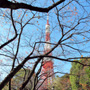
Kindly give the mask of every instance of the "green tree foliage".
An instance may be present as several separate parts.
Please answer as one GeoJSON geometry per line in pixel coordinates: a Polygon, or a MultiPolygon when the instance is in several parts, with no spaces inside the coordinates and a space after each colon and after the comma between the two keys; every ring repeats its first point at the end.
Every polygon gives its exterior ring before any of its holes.
{"type": "Polygon", "coordinates": [[[49,90],[53,90],[51,89],[58,90],[71,90],[71,86],[69,76],[70,75],[66,74],[65,75],[61,77],[57,76],[55,77],[53,81],[54,81],[52,85],[49,85],[52,87],[49,87],[49,90]]]}
{"type": "MultiPolygon", "coordinates": [[[[25,81],[30,73],[30,70],[28,69],[21,69],[15,76],[11,81],[12,86],[12,90],[17,90],[22,83],[23,82],[25,81]]],[[[34,81],[35,75],[33,75],[32,79],[31,79],[23,90],[33,90],[34,85],[34,81]]],[[[7,84],[3,90],[8,90],[8,84],[7,84]]]]}
{"type": "MultiPolygon", "coordinates": [[[[70,73],[73,75],[70,75],[70,79],[72,90],[90,90],[90,67],[88,66],[83,66],[77,63],[72,63],[72,67],[70,73]]],[[[87,64],[89,65],[90,63],[90,59],[85,58],[83,59],[78,60],[82,63],[87,64]]]]}

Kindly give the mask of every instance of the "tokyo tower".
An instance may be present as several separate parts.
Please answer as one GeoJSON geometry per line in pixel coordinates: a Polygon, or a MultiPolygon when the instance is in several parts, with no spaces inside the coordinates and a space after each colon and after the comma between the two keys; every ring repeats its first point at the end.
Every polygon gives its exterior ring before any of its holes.
{"type": "MultiPolygon", "coordinates": [[[[43,62],[43,64],[41,72],[41,83],[43,83],[39,89],[40,90],[48,90],[48,87],[51,83],[52,85],[53,77],[53,72],[54,74],[53,67],[53,63],[52,59],[48,57],[44,57],[43,62]]],[[[44,54],[50,51],[51,50],[50,37],[50,27],[49,20],[49,16],[47,13],[47,21],[45,33],[45,43],[46,41],[44,48],[44,54]]],[[[52,55],[52,53],[48,54],[51,55],[52,55]]]]}

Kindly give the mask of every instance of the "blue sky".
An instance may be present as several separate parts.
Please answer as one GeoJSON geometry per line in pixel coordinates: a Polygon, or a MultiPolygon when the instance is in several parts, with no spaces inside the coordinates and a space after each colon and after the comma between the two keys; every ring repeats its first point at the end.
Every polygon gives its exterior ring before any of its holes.
{"type": "MultiPolygon", "coordinates": [[[[35,18],[30,21],[28,25],[25,26],[22,36],[22,38],[19,52],[18,57],[21,61],[26,55],[32,51],[31,45],[32,46],[34,45],[36,41],[45,41],[45,28],[47,16],[47,13],[41,13],[33,11],[33,14],[31,11],[27,10],[19,10],[21,9],[14,11],[14,20],[18,21],[15,23],[17,24],[15,24],[18,31],[18,35],[20,32],[20,25],[18,22],[22,22],[20,20],[24,13],[22,12],[24,11],[26,12],[22,21],[23,21],[22,25],[24,25],[28,20],[28,19],[32,18],[32,15],[35,14],[35,18]],[[37,17],[41,16],[40,17],[40,18],[37,17]]],[[[59,18],[62,25],[66,25],[64,28],[64,33],[68,31],[71,28],[77,24],[79,18],[83,17],[83,18],[87,16],[90,12],[89,9],[90,7],[86,7],[84,8],[88,11],[86,12],[84,12],[83,8],[74,2],[73,2],[67,6],[61,10],[60,10],[59,14],[61,15],[59,18]],[[67,16],[69,17],[66,17],[67,16]]],[[[65,44],[70,45],[70,46],[81,49],[81,50],[85,50],[89,51],[90,45],[89,41],[90,33],[85,31],[89,30],[90,24],[90,18],[86,18],[88,19],[84,19],[80,22],[82,22],[82,24],[81,24],[72,31],[65,36],[64,38],[65,38],[72,33],[77,33],[77,32],[81,33],[82,32],[86,32],[79,35],[77,34],[73,36],[73,37],[68,40],[62,43],[65,44]],[[82,44],[74,44],[78,42],[83,42],[81,41],[86,41],[86,42],[82,44]],[[83,23],[84,21],[87,23],[83,23]]],[[[11,22],[9,18],[10,18],[9,13],[10,15],[10,10],[2,9],[0,12],[1,12],[0,21],[0,34],[1,44],[7,40],[7,36],[8,38],[12,38],[12,37],[14,33],[13,27],[11,26],[11,22]],[[3,17],[3,16],[5,12],[6,16],[3,17]]],[[[61,37],[62,36],[58,21],[56,15],[56,10],[54,7],[49,13],[49,19],[51,35],[51,42],[56,44],[61,37]]],[[[64,55],[63,52],[63,51],[59,45],[53,52],[52,52],[54,56],[59,56],[57,57],[68,59],[66,58],[73,57],[80,57],[81,55],[86,56],[90,56],[89,53],[81,53],[71,49],[65,46],[63,47],[64,51],[64,55]]],[[[53,63],[54,61],[55,71],[65,72],[65,73],[70,71],[71,65],[69,62],[64,62],[57,60],[56,61],[54,58],[53,63]]],[[[4,47],[4,51],[2,50],[1,49],[0,54],[4,54],[11,55],[15,54],[17,42],[17,40],[14,41],[16,42],[13,42],[6,47],[4,47]],[[5,52],[6,49],[10,51],[11,52],[5,52]]],[[[39,2],[32,3],[32,5],[38,6],[42,6],[46,7],[52,4],[52,3],[50,0],[46,1],[43,3],[42,0],[39,0],[39,2]],[[40,2],[42,3],[39,3],[40,2]]],[[[0,59],[2,59],[4,64],[5,64],[9,63],[11,66],[12,60],[9,58],[5,57],[1,57],[0,59]]],[[[39,45],[39,44],[35,47],[39,48],[41,55],[43,52],[44,44],[39,45]]],[[[6,68],[8,69],[4,71],[10,71],[10,67],[5,67],[0,69],[1,73],[4,68],[6,68]]],[[[83,2],[85,1],[81,2],[82,5],[84,3],[85,6],[89,4],[85,3],[87,2],[83,2]]],[[[63,4],[59,5],[58,6],[59,10],[61,8],[63,4]]],[[[34,54],[35,55],[40,54],[35,51],[34,54]]],[[[64,3],[66,3],[70,0],[68,0],[64,3]]],[[[4,77],[6,74],[6,73],[2,76],[4,77]]],[[[31,68],[33,67],[31,66],[29,67],[31,68]]],[[[59,74],[60,76],[62,75],[60,74],[59,74]]],[[[27,65],[29,66],[29,64],[27,65]]],[[[53,48],[53,45],[52,46],[53,48]]]]}

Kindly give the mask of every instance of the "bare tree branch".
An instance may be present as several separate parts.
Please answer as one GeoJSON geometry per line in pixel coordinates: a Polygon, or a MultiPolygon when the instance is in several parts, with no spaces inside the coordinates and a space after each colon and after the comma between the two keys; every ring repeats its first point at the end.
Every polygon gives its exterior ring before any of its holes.
{"type": "Polygon", "coordinates": [[[42,12],[48,12],[55,7],[65,1],[66,0],[60,0],[56,2],[56,3],[52,5],[47,8],[42,8],[33,6],[23,3],[14,3],[7,0],[1,0],[0,3],[0,8],[8,8],[16,10],[17,9],[25,9],[37,11],[42,12]]]}

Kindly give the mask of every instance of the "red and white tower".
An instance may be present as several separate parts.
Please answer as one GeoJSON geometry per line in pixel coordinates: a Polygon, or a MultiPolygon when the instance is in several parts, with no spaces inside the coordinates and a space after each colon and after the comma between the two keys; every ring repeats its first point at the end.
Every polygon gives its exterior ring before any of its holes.
{"type": "MultiPolygon", "coordinates": [[[[44,57],[43,62],[43,64],[41,72],[41,78],[43,82],[44,80],[44,82],[40,88],[39,90],[48,90],[48,85],[51,84],[52,84],[53,75],[52,75],[54,71],[53,70],[53,63],[52,59],[48,57],[44,57]]],[[[46,30],[45,34],[46,32],[45,39],[45,43],[46,41],[44,49],[44,54],[50,51],[51,50],[50,39],[50,31],[49,18],[49,17],[47,13],[47,19],[46,30]]],[[[52,55],[52,53],[48,54],[51,55],[52,55]]]]}

